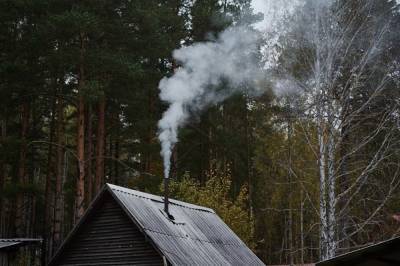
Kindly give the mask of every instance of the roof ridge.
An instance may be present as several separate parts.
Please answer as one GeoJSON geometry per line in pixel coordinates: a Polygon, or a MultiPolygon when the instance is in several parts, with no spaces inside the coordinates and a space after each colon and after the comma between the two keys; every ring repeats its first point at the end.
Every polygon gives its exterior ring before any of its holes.
{"type": "MultiPolygon", "coordinates": [[[[161,203],[163,203],[163,197],[153,194],[123,187],[108,183],[105,184],[112,190],[116,190],[116,191],[140,198],[159,201],[161,203]]],[[[206,207],[190,203],[189,203],[174,199],[168,199],[171,204],[190,209],[195,210],[207,212],[215,214],[215,212],[213,209],[206,207]]]]}
{"type": "Polygon", "coordinates": [[[0,242],[20,242],[27,241],[31,242],[38,241],[42,241],[42,239],[38,238],[0,238],[0,242]]]}

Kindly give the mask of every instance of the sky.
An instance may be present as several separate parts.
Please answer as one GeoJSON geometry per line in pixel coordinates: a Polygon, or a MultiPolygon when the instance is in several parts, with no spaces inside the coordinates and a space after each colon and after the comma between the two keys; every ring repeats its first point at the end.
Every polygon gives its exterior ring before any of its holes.
{"type": "MultiPolygon", "coordinates": [[[[265,14],[267,14],[269,8],[268,7],[270,3],[270,0],[253,0],[252,2],[252,6],[254,10],[254,13],[263,13],[265,18],[265,14]]],[[[265,26],[264,21],[261,21],[255,25],[257,29],[261,29],[265,26]]]]}
{"type": "Polygon", "coordinates": [[[253,0],[252,3],[252,5],[255,11],[255,13],[262,12],[260,13],[265,13],[267,11],[269,2],[268,0],[253,0]]]}
{"type": "Polygon", "coordinates": [[[299,2],[299,0],[252,0],[252,6],[254,10],[254,13],[264,13],[264,20],[254,25],[259,30],[269,31],[277,27],[278,22],[285,12],[290,12],[294,11],[296,6],[299,2]]]}

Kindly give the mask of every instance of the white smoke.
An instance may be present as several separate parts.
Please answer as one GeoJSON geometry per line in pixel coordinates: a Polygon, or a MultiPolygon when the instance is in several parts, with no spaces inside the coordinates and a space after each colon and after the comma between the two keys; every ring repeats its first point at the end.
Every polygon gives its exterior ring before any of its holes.
{"type": "MultiPolygon", "coordinates": [[[[164,163],[164,176],[168,179],[170,170],[170,162],[173,149],[178,140],[178,131],[188,120],[193,113],[199,113],[208,106],[216,104],[242,89],[249,94],[260,93],[257,85],[268,71],[276,66],[279,55],[278,39],[288,31],[286,19],[296,13],[297,9],[308,1],[323,2],[332,0],[252,0],[252,7],[255,13],[263,13],[265,19],[253,25],[257,30],[244,26],[232,26],[220,34],[216,40],[194,44],[174,51],[172,56],[181,65],[171,77],[162,79],[159,85],[161,100],[169,104],[169,107],[158,124],[159,132],[159,138],[162,148],[161,153],[164,163]],[[264,41],[260,47],[260,40],[264,41]],[[263,63],[261,67],[260,58],[263,63]],[[262,58],[257,57],[260,54],[262,58]]],[[[284,87],[288,87],[287,82],[272,80],[274,90],[285,92],[284,87]]]]}
{"type": "Polygon", "coordinates": [[[162,79],[159,84],[160,94],[160,99],[170,105],[158,123],[159,131],[159,138],[162,148],[161,153],[164,163],[164,177],[169,178],[170,164],[172,150],[178,139],[178,130],[185,124],[192,113],[198,113],[208,106],[218,103],[242,89],[257,91],[256,83],[263,76],[256,55],[258,54],[260,33],[244,26],[229,28],[221,33],[216,40],[191,45],[174,51],[172,56],[181,65],[171,77],[162,79]]]}

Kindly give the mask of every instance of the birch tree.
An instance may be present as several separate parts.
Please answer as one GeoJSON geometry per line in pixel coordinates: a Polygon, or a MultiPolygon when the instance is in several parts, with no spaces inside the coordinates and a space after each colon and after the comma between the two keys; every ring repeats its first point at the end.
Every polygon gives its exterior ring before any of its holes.
{"type": "Polygon", "coordinates": [[[398,185],[398,167],[393,165],[390,171],[384,171],[387,167],[387,159],[393,155],[399,141],[395,136],[398,129],[396,125],[398,105],[394,98],[390,98],[394,71],[398,71],[393,56],[389,56],[393,49],[390,42],[392,32],[395,27],[394,21],[393,3],[376,3],[376,1],[306,1],[300,12],[293,16],[293,29],[285,37],[282,54],[286,56],[278,72],[280,76],[291,81],[286,83],[304,93],[305,97],[302,107],[297,113],[316,123],[317,142],[309,142],[314,151],[319,171],[320,194],[319,199],[320,233],[320,256],[323,260],[336,256],[339,247],[345,246],[346,241],[363,231],[380,211],[398,185]],[[379,187],[384,190],[379,199],[374,198],[373,208],[368,215],[354,219],[349,215],[349,211],[358,201],[371,184],[370,180],[379,172],[391,175],[384,177],[388,185],[379,187]]]}

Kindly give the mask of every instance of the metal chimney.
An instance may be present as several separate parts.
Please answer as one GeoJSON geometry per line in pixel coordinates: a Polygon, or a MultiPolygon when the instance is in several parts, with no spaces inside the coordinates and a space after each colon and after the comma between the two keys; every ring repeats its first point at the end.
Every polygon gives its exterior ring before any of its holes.
{"type": "Polygon", "coordinates": [[[164,210],[168,216],[168,217],[170,216],[169,209],[169,178],[165,178],[164,176],[164,210]]]}

